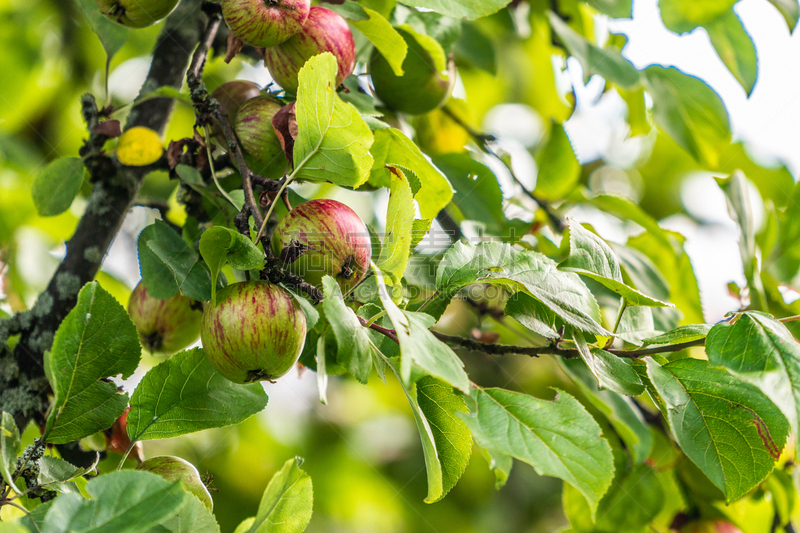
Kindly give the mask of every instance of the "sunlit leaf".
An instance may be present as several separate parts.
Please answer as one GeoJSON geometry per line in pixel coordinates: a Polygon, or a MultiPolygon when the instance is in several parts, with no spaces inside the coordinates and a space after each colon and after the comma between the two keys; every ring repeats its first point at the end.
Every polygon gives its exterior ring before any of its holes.
{"type": "Polygon", "coordinates": [[[573,220],[569,220],[570,254],[563,262],[559,264],[559,269],[580,274],[591,278],[618,294],[631,305],[654,307],[671,307],[675,305],[663,302],[642,293],[624,284],[622,277],[618,259],[609,246],[595,234],[583,228],[580,224],[573,220]]]}
{"type": "Polygon", "coordinates": [[[84,176],[84,165],[80,157],[63,157],[49,163],[35,178],[31,187],[31,193],[38,212],[42,216],[54,216],[64,212],[69,208],[80,190],[84,176]]]}
{"type": "Polygon", "coordinates": [[[587,499],[594,514],[601,497],[609,489],[614,473],[614,464],[610,445],[601,436],[602,432],[597,423],[579,402],[561,390],[553,401],[546,401],[525,394],[499,389],[477,389],[471,392],[475,405],[469,415],[461,415],[478,443],[485,448],[498,451],[530,464],[541,475],[558,477],[578,489],[587,499]]]}
{"type": "Polygon", "coordinates": [[[96,282],[86,284],[79,293],[77,304],[60,325],[55,337],[49,357],[51,383],[55,396],[46,425],[45,434],[47,442],[56,444],[74,441],[108,428],[123,412],[128,402],[127,394],[119,392],[115,384],[104,379],[119,375],[126,379],[135,371],[139,363],[141,348],[135,327],[124,308],[96,282]]]}
{"type": "Polygon", "coordinates": [[[373,142],[372,134],[356,109],[337,97],[335,89],[336,61],[332,54],[327,52],[310,58],[298,75],[299,83],[296,108],[298,135],[294,145],[294,162],[297,168],[296,178],[317,181],[328,181],[344,187],[356,188],[368,179],[373,160],[368,150],[373,142]]]}
{"type": "Polygon", "coordinates": [[[325,316],[333,331],[337,342],[337,361],[343,366],[358,380],[362,383],[367,383],[372,367],[372,353],[373,349],[366,329],[361,324],[353,310],[346,306],[339,286],[331,276],[323,276],[323,290],[324,296],[323,305],[325,316]]]}
{"type": "Polygon", "coordinates": [[[720,161],[720,155],[731,142],[731,131],[727,111],[719,96],[704,82],[697,78],[685,74],[673,67],[667,68],[655,65],[644,70],[645,84],[653,100],[653,115],[658,126],[664,131],[679,145],[689,152],[695,159],[712,167],[717,167],[720,161]]]}
{"type": "Polygon", "coordinates": [[[743,313],[733,324],[722,322],[715,325],[708,334],[706,349],[710,364],[727,368],[736,375],[759,388],[781,411],[788,420],[796,436],[800,430],[800,346],[785,326],[768,315],[756,312],[743,313]]]}
{"type": "Polygon", "coordinates": [[[127,417],[127,432],[131,440],[145,440],[169,438],[206,429],[223,427],[239,423],[262,410],[267,405],[267,396],[260,384],[239,385],[226,379],[213,368],[202,348],[194,348],[177,354],[149,370],[135,390],[130,401],[131,409],[127,417]]]}
{"type": "Polygon", "coordinates": [[[271,479],[262,497],[256,516],[247,532],[252,533],[300,533],[305,530],[311,518],[313,501],[313,491],[311,478],[300,467],[303,461],[298,457],[287,460],[281,469],[271,479]]]}
{"type": "Polygon", "coordinates": [[[708,362],[695,359],[681,359],[662,366],[651,359],[646,358],[647,372],[653,385],[663,400],[672,432],[683,451],[724,494],[729,502],[746,494],[770,473],[786,442],[789,426],[779,409],[755,386],[733,377],[724,370],[708,366],[708,362]]]}

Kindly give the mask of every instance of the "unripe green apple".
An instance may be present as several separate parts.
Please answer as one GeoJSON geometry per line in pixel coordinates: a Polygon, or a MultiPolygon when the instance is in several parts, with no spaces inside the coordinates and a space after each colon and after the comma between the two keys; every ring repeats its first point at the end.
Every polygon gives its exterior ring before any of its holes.
{"type": "Polygon", "coordinates": [[[326,52],[332,53],[337,60],[338,68],[335,84],[339,86],[353,71],[355,64],[355,42],[346,21],[338,14],[326,8],[315,6],[310,9],[308,18],[299,32],[283,43],[275,47],[267,49],[264,56],[266,65],[275,81],[288,92],[296,93],[298,88],[298,73],[310,57],[326,52]]]}
{"type": "Polygon", "coordinates": [[[251,99],[241,106],[235,118],[234,129],[245,153],[258,163],[254,169],[252,164],[250,169],[263,175],[264,173],[259,170],[263,167],[274,167],[277,163],[284,171],[286,163],[283,149],[271,122],[275,114],[281,109],[282,105],[276,98],[264,95],[251,99]]]}
{"type": "Polygon", "coordinates": [[[140,281],[131,294],[128,306],[128,312],[131,319],[136,326],[142,344],[151,354],[170,355],[185,348],[198,339],[202,317],[202,312],[198,304],[184,295],[178,294],[168,299],[160,300],[149,296],[144,284],[140,281]]]}
{"type": "Polygon", "coordinates": [[[302,252],[297,259],[287,265],[287,269],[303,278],[310,284],[321,287],[323,275],[330,275],[336,280],[345,293],[359,281],[367,272],[371,255],[371,239],[367,227],[357,214],[345,204],[334,200],[319,199],[302,203],[290,211],[278,224],[274,231],[271,243],[275,254],[280,257],[282,251],[294,243],[302,246],[302,252]]]}
{"type": "Polygon", "coordinates": [[[399,27],[397,30],[409,47],[402,66],[404,72],[403,76],[397,76],[385,58],[375,48],[370,59],[369,70],[376,95],[390,108],[409,114],[424,114],[443,105],[451,94],[455,76],[444,77],[439,71],[432,56],[417,40],[412,34],[399,27]]]}
{"type": "Polygon", "coordinates": [[[221,5],[224,18],[231,31],[244,43],[257,47],[271,47],[282,43],[291,37],[299,31],[308,17],[310,6],[310,0],[222,0],[221,5]]]}
{"type": "Polygon", "coordinates": [[[136,469],[139,470],[152,472],[171,482],[179,481],[183,489],[197,497],[209,510],[213,510],[213,500],[207,488],[203,482],[197,469],[190,463],[181,458],[173,456],[158,456],[147,460],[141,463],[136,469]]]}
{"type": "Polygon", "coordinates": [[[216,295],[216,304],[207,304],[203,317],[201,336],[204,352],[218,372],[228,379],[237,383],[248,383],[264,380],[275,380],[289,371],[298,359],[305,343],[306,329],[305,315],[293,296],[278,285],[263,281],[249,281],[231,284],[216,295]]]}
{"type": "Polygon", "coordinates": [[[219,86],[212,92],[211,96],[219,102],[222,112],[227,115],[232,125],[233,125],[239,109],[247,102],[261,95],[261,89],[256,83],[244,80],[233,80],[224,83],[219,86]]]}
{"type": "Polygon", "coordinates": [[[680,529],[680,533],[743,533],[740,529],[730,522],[723,520],[704,520],[688,523],[680,529]]]}
{"type": "Polygon", "coordinates": [[[115,22],[128,27],[141,28],[149,26],[164,18],[172,12],[180,0],[95,0],[102,14],[115,22]]]}

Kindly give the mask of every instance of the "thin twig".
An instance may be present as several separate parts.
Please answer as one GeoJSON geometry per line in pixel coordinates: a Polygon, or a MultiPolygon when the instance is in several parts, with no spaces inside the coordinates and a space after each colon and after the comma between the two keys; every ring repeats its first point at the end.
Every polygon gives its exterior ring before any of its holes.
{"type": "MultiPolygon", "coordinates": [[[[249,167],[245,159],[243,151],[227,115],[222,110],[218,102],[209,96],[201,79],[202,69],[210,47],[220,27],[222,16],[217,13],[212,15],[204,33],[201,44],[195,51],[187,77],[187,83],[191,91],[191,98],[195,105],[199,124],[204,125],[209,122],[211,115],[219,123],[226,141],[240,174],[246,207],[258,227],[264,226],[264,220],[258,207],[253,190],[253,180],[267,190],[278,190],[282,184],[279,180],[274,180],[254,173],[249,167]]],[[[267,256],[272,256],[272,251],[267,241],[262,239],[262,245],[267,256]]]]}

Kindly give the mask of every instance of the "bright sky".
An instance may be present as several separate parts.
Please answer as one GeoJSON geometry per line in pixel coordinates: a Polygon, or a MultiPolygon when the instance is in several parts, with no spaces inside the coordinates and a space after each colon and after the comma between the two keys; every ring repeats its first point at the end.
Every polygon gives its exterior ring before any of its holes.
{"type": "Polygon", "coordinates": [[[701,29],[680,37],[666,29],[660,19],[656,0],[634,0],[633,20],[616,20],[609,24],[611,31],[624,33],[630,40],[622,53],[640,69],[652,64],[672,65],[689,74],[702,78],[720,95],[729,111],[734,136],[750,143],[757,152],[783,160],[796,176],[800,173],[800,81],[800,40],[797,34],[791,36],[784,19],[768,0],[742,0],[733,7],[754,42],[758,59],[758,78],[751,96],[747,97],[744,90],[726,68],[716,54],[705,31],[701,29]]]}
{"type": "MultiPolygon", "coordinates": [[[[752,157],[770,165],[783,161],[796,177],[800,172],[800,70],[793,65],[800,65],[800,38],[791,36],[783,17],[767,0],[741,0],[734,8],[754,42],[758,58],[758,78],[750,98],[716,54],[705,31],[699,28],[690,34],[678,35],[666,29],[660,18],[656,0],[634,0],[633,19],[609,21],[608,27],[611,32],[625,34],[629,40],[622,53],[640,70],[654,63],[676,67],[707,82],[721,97],[729,113],[734,139],[745,141],[752,157]]],[[[704,222],[701,226],[685,215],[672,216],[661,224],[687,235],[687,248],[700,284],[706,318],[710,322],[721,319],[725,313],[736,309],[739,303],[728,295],[726,285],[729,281],[744,282],[737,241],[737,229],[728,216],[724,196],[709,175],[698,175],[687,179],[681,188],[684,207],[696,219],[704,222]]],[[[583,87],[580,66],[574,59],[569,59],[567,76],[575,88],[578,102],[577,110],[566,126],[576,152],[583,162],[602,156],[611,163],[625,166],[638,155],[639,145],[636,139],[625,139],[627,128],[619,116],[625,105],[618,97],[607,95],[598,100],[603,88],[602,80],[594,78],[583,87]]],[[[609,240],[624,240],[624,228],[595,213],[577,210],[569,214],[581,221],[591,222],[609,240]]],[[[753,190],[753,205],[757,221],[763,211],[757,192],[753,190]]]]}

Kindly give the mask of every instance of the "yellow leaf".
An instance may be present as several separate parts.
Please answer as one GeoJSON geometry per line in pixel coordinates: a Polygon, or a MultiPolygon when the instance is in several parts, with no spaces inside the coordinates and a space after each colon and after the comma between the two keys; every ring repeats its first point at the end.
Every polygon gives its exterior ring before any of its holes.
{"type": "Polygon", "coordinates": [[[123,164],[129,166],[145,166],[154,163],[161,157],[163,150],[161,140],[157,132],[144,127],[133,127],[122,134],[118,141],[117,150],[117,158],[123,164]]]}

